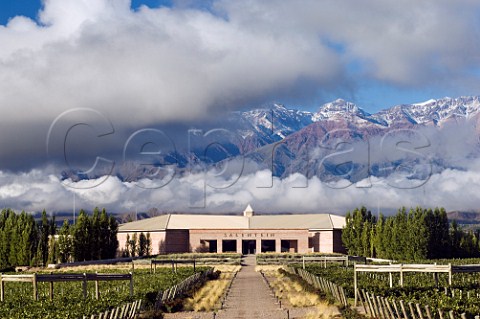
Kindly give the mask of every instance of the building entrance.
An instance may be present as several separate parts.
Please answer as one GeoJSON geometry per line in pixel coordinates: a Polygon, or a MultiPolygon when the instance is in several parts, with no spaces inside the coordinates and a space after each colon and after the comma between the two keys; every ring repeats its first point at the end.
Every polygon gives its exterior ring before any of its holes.
{"type": "Polygon", "coordinates": [[[256,252],[256,240],[242,240],[242,254],[246,255],[251,254],[255,254],[256,252]]]}

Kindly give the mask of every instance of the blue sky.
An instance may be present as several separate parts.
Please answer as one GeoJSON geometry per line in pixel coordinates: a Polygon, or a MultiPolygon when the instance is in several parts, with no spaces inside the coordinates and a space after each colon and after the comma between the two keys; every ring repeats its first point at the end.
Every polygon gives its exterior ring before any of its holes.
{"type": "MultiPolygon", "coordinates": [[[[470,85],[449,84],[447,80],[443,83],[437,83],[438,78],[431,79],[420,83],[408,83],[387,77],[383,78],[368,76],[364,77],[361,70],[369,67],[368,63],[354,58],[350,63],[345,63],[342,77],[339,81],[343,83],[337,87],[329,87],[320,91],[307,87],[298,89],[298,84],[292,85],[289,91],[297,92],[290,95],[276,94],[277,90],[268,95],[270,100],[304,108],[314,110],[321,104],[337,98],[342,98],[353,101],[371,113],[401,103],[412,103],[427,100],[431,98],[440,98],[445,96],[478,95],[477,86],[466,80],[470,85]],[[299,99],[299,95],[304,96],[299,99]]],[[[22,15],[37,20],[37,15],[42,5],[40,0],[19,0],[15,1],[0,1],[0,24],[6,25],[9,20],[16,16],[22,15]]],[[[151,8],[157,8],[162,6],[175,7],[174,2],[166,0],[133,0],[131,6],[135,11],[143,4],[151,8]]],[[[327,41],[330,48],[338,55],[340,60],[344,59],[349,56],[348,49],[349,45],[339,42],[331,42],[327,41]]],[[[254,107],[256,103],[263,104],[269,102],[267,97],[252,98],[250,103],[240,107],[254,107]]],[[[177,7],[188,7],[193,1],[178,1],[177,7]]],[[[470,71],[477,80],[478,72],[470,71]]],[[[432,68],[442,68],[434,64],[432,68]]],[[[340,38],[348,38],[347,35],[340,38]]],[[[195,10],[199,8],[190,7],[195,10]]],[[[438,77],[437,73],[432,75],[438,77]]],[[[285,88],[279,91],[284,92],[285,88]]],[[[245,11],[245,8],[239,8],[245,11]]]]}
{"type": "MultiPolygon", "coordinates": [[[[18,15],[22,15],[35,19],[37,16],[38,11],[42,8],[42,0],[7,0],[0,2],[0,25],[6,25],[11,18],[18,15]]],[[[133,9],[136,9],[142,5],[145,5],[150,7],[167,6],[171,6],[173,1],[163,0],[133,0],[131,5],[133,9]]]]}

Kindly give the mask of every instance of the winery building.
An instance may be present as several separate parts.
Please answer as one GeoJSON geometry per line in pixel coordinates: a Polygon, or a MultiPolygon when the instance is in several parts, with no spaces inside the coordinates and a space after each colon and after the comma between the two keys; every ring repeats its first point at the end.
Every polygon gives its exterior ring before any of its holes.
{"type": "Polygon", "coordinates": [[[127,223],[120,225],[118,233],[119,249],[124,249],[128,234],[130,238],[136,233],[150,233],[153,254],[192,252],[235,252],[245,254],[254,254],[258,252],[291,252],[306,253],[310,252],[341,253],[345,252],[341,238],[341,233],[345,223],[345,217],[331,214],[280,214],[256,215],[249,204],[242,215],[169,214],[127,223]]]}

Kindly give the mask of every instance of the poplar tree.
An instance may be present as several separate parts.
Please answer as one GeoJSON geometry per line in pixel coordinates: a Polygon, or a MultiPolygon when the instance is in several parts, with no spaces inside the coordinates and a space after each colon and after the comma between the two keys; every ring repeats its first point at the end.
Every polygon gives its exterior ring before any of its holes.
{"type": "Polygon", "coordinates": [[[131,257],[135,257],[137,255],[138,249],[138,238],[137,233],[134,233],[130,241],[130,255],[131,257]]]}
{"type": "Polygon", "coordinates": [[[150,256],[151,256],[152,252],[152,242],[150,232],[147,232],[146,236],[147,246],[147,254],[145,255],[150,256]]]}
{"type": "Polygon", "coordinates": [[[117,237],[118,229],[118,223],[114,216],[110,215],[108,225],[108,244],[107,249],[106,258],[115,258],[116,256],[117,250],[119,245],[117,237]]]}
{"type": "Polygon", "coordinates": [[[138,245],[138,256],[146,256],[147,254],[147,239],[144,233],[142,231],[139,236],[138,245]]]}
{"type": "Polygon", "coordinates": [[[87,215],[84,210],[80,210],[78,218],[75,225],[74,225],[72,234],[73,238],[73,251],[74,257],[76,261],[84,261],[91,260],[91,252],[90,221],[87,215]]]}
{"type": "Polygon", "coordinates": [[[97,207],[93,208],[93,212],[90,223],[90,235],[91,239],[90,246],[91,255],[91,259],[95,260],[102,259],[101,252],[101,248],[105,243],[101,235],[100,214],[97,207]]]}
{"type": "Polygon", "coordinates": [[[70,231],[71,231],[69,222],[65,219],[63,224],[61,228],[60,229],[58,239],[58,256],[59,260],[61,263],[65,263],[71,260],[73,251],[73,242],[72,237],[70,231]]]}
{"type": "Polygon", "coordinates": [[[46,265],[48,257],[48,244],[50,232],[50,223],[49,221],[45,210],[43,210],[42,214],[42,218],[40,223],[39,226],[39,236],[37,252],[37,258],[38,262],[42,265],[46,265]]]}
{"type": "Polygon", "coordinates": [[[345,218],[345,222],[346,224],[342,232],[342,239],[344,246],[350,256],[355,254],[354,249],[354,244],[353,223],[353,219],[351,214],[350,211],[348,211],[345,218]]]}

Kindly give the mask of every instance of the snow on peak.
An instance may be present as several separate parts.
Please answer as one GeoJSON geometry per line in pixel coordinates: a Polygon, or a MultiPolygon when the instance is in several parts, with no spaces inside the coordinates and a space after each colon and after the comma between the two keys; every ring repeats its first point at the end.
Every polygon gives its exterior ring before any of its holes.
{"type": "Polygon", "coordinates": [[[350,118],[355,116],[367,120],[371,115],[360,108],[354,103],[346,101],[343,99],[338,99],[334,101],[323,105],[319,108],[318,112],[314,114],[314,121],[327,120],[333,118],[350,118]]]}
{"type": "Polygon", "coordinates": [[[383,118],[386,122],[390,124],[394,122],[402,121],[406,120],[414,124],[423,124],[432,123],[436,125],[440,124],[444,121],[454,117],[463,117],[467,118],[480,112],[480,103],[478,95],[473,97],[465,97],[453,98],[447,97],[439,99],[433,99],[423,102],[411,104],[404,104],[395,106],[377,113],[377,116],[383,118]]]}
{"type": "Polygon", "coordinates": [[[423,102],[411,104],[414,106],[427,106],[433,104],[434,104],[438,101],[434,99],[430,99],[428,100],[423,102]]]}

